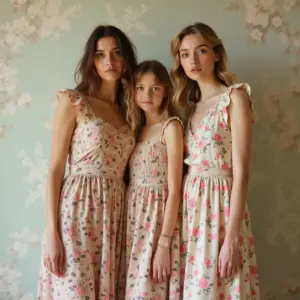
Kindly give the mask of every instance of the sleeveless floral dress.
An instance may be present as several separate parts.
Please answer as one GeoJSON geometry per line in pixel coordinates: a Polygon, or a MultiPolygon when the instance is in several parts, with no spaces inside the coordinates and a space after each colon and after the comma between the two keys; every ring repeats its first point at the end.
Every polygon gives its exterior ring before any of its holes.
{"type": "Polygon", "coordinates": [[[180,255],[179,248],[180,240],[179,225],[175,228],[170,248],[171,260],[171,274],[169,280],[163,283],[155,283],[152,279],[152,260],[162,228],[165,207],[168,194],[168,181],[167,183],[168,166],[167,151],[166,146],[162,141],[164,131],[170,122],[180,122],[178,118],[173,117],[167,120],[163,128],[160,140],[154,141],[138,142],[130,158],[129,164],[130,168],[130,184],[126,194],[127,210],[127,239],[126,262],[127,268],[126,299],[131,300],[149,300],[180,299],[180,255]]]}
{"type": "MultiPolygon", "coordinates": [[[[251,91],[248,84],[235,84],[228,89],[220,98],[216,105],[205,115],[197,129],[192,134],[189,123],[186,129],[185,140],[185,150],[186,154],[185,163],[189,166],[189,171],[184,180],[183,188],[184,192],[183,196],[181,246],[181,279],[183,299],[200,300],[259,300],[258,277],[254,241],[248,208],[246,203],[240,234],[240,271],[231,278],[220,279],[218,275],[218,260],[219,252],[226,234],[230,213],[230,196],[232,185],[232,137],[228,122],[227,108],[230,103],[230,94],[232,90],[242,88],[250,95],[251,91]]],[[[251,109],[253,103],[251,99],[251,109]]]]}
{"type": "Polygon", "coordinates": [[[59,228],[61,237],[65,252],[65,271],[62,278],[57,277],[48,271],[42,263],[40,271],[38,295],[38,300],[97,300],[101,299],[110,300],[117,299],[117,280],[119,271],[124,204],[125,188],[123,181],[124,170],[135,144],[135,140],[128,126],[116,128],[103,119],[95,116],[84,96],[75,91],[63,91],[58,93],[58,100],[65,96],[77,109],[77,124],[71,140],[69,155],[69,174],[63,182],[58,212],[59,228]]]}

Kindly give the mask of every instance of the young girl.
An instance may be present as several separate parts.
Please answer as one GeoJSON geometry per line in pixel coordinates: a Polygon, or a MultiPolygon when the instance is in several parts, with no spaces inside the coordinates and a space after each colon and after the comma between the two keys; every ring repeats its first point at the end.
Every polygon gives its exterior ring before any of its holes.
{"type": "Polygon", "coordinates": [[[176,117],[170,117],[170,103],[172,96],[172,87],[168,72],[162,64],[156,61],[145,61],[138,65],[135,75],[135,101],[129,111],[129,119],[138,139],[137,144],[129,161],[130,175],[130,183],[126,194],[127,206],[127,268],[126,299],[179,299],[180,286],[179,277],[180,262],[179,243],[179,229],[177,225],[178,209],[181,196],[182,167],[183,163],[183,135],[181,121],[176,117]]]}
{"type": "Polygon", "coordinates": [[[185,28],[171,40],[171,49],[174,61],[171,74],[175,84],[175,93],[174,102],[185,120],[192,108],[186,128],[185,136],[186,164],[190,167],[183,183],[183,219],[182,226],[181,263],[183,299],[206,300],[259,299],[259,293],[254,242],[246,199],[249,170],[253,114],[252,109],[253,105],[248,84],[234,84],[234,77],[226,69],[226,53],[222,42],[210,27],[201,23],[196,23],[185,28]]]}
{"type": "Polygon", "coordinates": [[[78,73],[80,81],[75,89],[58,92],[59,104],[55,115],[51,156],[47,184],[46,207],[46,232],[42,266],[40,272],[38,300],[69,300],[73,299],[84,300],[117,299],[117,280],[119,268],[121,246],[120,239],[122,232],[121,224],[124,207],[124,191],[123,174],[130,154],[134,147],[135,139],[129,127],[125,122],[126,104],[133,86],[133,70],[136,66],[136,57],[134,48],[127,36],[118,28],[111,26],[99,26],[93,32],[87,42],[84,55],[79,65],[78,73]],[[66,160],[69,153],[70,174],[63,180],[66,160]]]}

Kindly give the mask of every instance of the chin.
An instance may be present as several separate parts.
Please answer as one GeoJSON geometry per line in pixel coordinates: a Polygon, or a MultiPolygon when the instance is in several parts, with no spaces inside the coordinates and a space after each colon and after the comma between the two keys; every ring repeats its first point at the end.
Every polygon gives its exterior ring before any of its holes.
{"type": "Polygon", "coordinates": [[[207,76],[204,75],[206,74],[200,74],[194,75],[196,74],[190,74],[190,76],[188,76],[191,80],[195,81],[199,81],[204,80],[207,76]]]}
{"type": "Polygon", "coordinates": [[[102,79],[106,81],[112,81],[110,82],[117,81],[121,78],[121,75],[120,74],[112,75],[105,74],[104,76],[101,76],[102,79]]]}

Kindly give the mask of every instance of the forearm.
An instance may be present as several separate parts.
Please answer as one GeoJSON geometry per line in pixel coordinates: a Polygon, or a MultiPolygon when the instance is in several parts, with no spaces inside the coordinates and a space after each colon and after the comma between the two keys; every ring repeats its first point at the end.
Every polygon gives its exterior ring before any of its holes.
{"type": "Polygon", "coordinates": [[[176,191],[178,192],[169,192],[169,193],[166,204],[164,216],[163,221],[162,231],[161,232],[162,236],[166,236],[171,237],[173,236],[174,229],[175,229],[178,217],[179,204],[180,200],[180,192],[176,191]]]}
{"type": "Polygon", "coordinates": [[[46,232],[49,234],[55,234],[57,233],[58,225],[58,204],[60,197],[61,188],[64,172],[60,170],[56,170],[56,171],[49,172],[47,183],[46,194],[46,232]]]}
{"type": "Polygon", "coordinates": [[[229,222],[225,239],[237,239],[239,238],[242,221],[244,214],[244,210],[247,196],[248,180],[248,175],[243,175],[233,179],[233,183],[232,188],[230,199],[230,209],[229,222]]]}

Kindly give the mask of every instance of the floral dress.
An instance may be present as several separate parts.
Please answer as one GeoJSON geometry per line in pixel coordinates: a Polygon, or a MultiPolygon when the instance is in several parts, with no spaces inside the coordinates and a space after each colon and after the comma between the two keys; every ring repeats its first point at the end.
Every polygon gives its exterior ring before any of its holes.
{"type": "Polygon", "coordinates": [[[162,143],[163,132],[167,125],[172,121],[180,122],[179,119],[174,117],[169,119],[164,125],[160,140],[156,141],[138,142],[129,161],[130,171],[130,184],[126,194],[127,206],[127,234],[126,263],[127,267],[126,294],[126,299],[131,300],[152,300],[179,299],[180,295],[180,252],[179,248],[180,240],[179,226],[177,225],[174,231],[170,249],[171,263],[171,274],[168,282],[156,283],[152,280],[152,260],[162,228],[165,207],[168,194],[168,184],[167,180],[168,166],[167,152],[166,145],[162,143]]]}
{"type": "Polygon", "coordinates": [[[122,231],[125,189],[124,191],[123,174],[130,155],[135,145],[135,139],[127,125],[117,129],[103,119],[95,116],[86,99],[76,91],[62,91],[58,93],[58,100],[65,96],[77,109],[77,118],[76,127],[71,140],[69,155],[69,175],[64,179],[59,204],[58,219],[60,233],[65,252],[65,268],[63,276],[60,278],[47,271],[42,262],[39,279],[38,300],[97,300],[101,299],[112,300],[117,298],[116,292],[117,280],[119,269],[122,231]]]}
{"type": "MultiPolygon", "coordinates": [[[[240,248],[240,270],[233,277],[222,279],[218,276],[218,256],[227,230],[230,213],[230,196],[232,184],[232,137],[228,122],[228,115],[227,108],[230,103],[230,94],[233,89],[243,88],[250,96],[250,87],[246,84],[235,84],[228,89],[220,98],[216,105],[205,115],[197,129],[192,134],[189,123],[186,129],[185,140],[185,149],[186,155],[185,162],[189,167],[189,171],[184,180],[183,191],[181,258],[182,291],[183,299],[202,300],[259,300],[258,276],[253,234],[252,233],[249,212],[246,204],[241,227],[239,244],[240,248]]],[[[251,99],[251,109],[253,103],[251,99]]]]}

